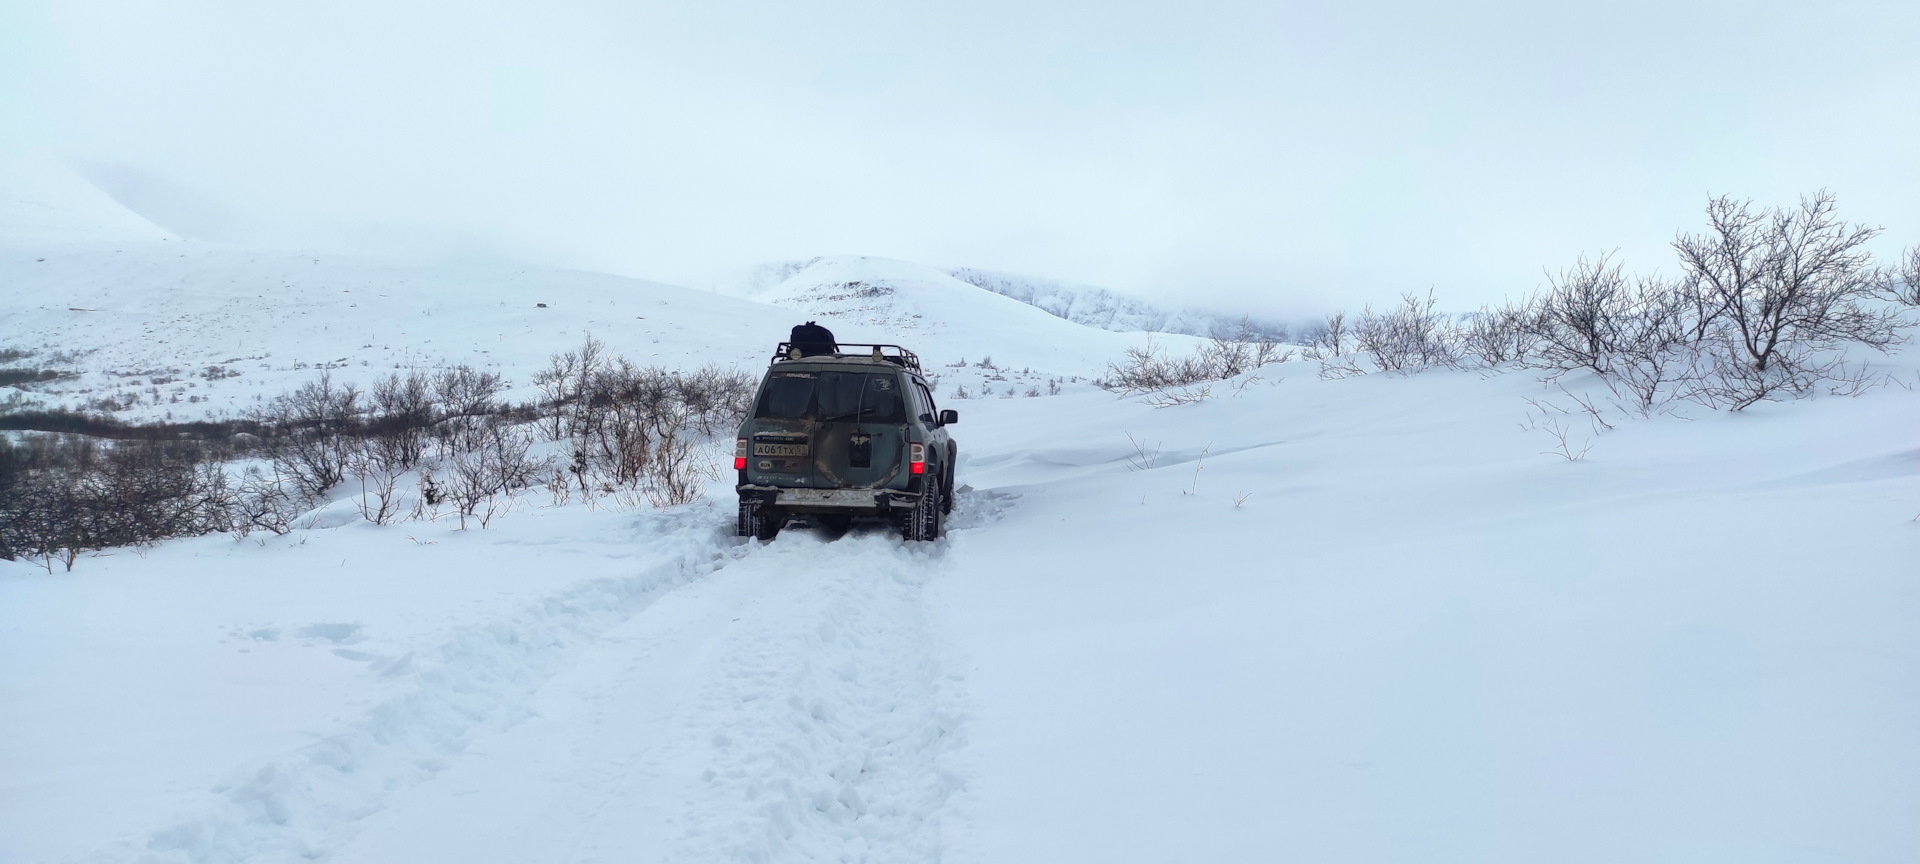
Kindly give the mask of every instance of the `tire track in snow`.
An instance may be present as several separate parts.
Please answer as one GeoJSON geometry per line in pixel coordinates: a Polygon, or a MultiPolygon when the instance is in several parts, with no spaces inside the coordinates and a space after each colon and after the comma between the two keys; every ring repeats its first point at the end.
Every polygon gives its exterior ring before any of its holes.
{"type": "Polygon", "coordinates": [[[669,517],[662,562],[629,576],[593,580],[542,600],[513,617],[470,630],[439,648],[438,664],[406,663],[418,685],[406,694],[379,704],[345,731],[238,775],[233,782],[213,789],[203,810],[152,834],[140,847],[128,842],[101,851],[87,860],[163,864],[222,864],[247,861],[307,861],[326,857],[351,839],[359,823],[405,791],[429,779],[459,758],[471,733],[489,724],[511,723],[524,714],[523,704],[568,661],[603,633],[645,610],[668,592],[735,563],[753,551],[718,528],[710,508],[695,508],[669,517]]]}
{"type": "Polygon", "coordinates": [[[729,637],[720,662],[687,721],[688,747],[705,749],[707,767],[687,790],[668,861],[769,861],[928,862],[942,859],[952,829],[949,798],[965,785],[955,763],[964,738],[958,676],[948,670],[921,599],[922,586],[944,567],[948,543],[904,547],[891,533],[854,533],[831,543],[810,532],[794,530],[741,566],[765,572],[764,613],[751,616],[729,637]]]}

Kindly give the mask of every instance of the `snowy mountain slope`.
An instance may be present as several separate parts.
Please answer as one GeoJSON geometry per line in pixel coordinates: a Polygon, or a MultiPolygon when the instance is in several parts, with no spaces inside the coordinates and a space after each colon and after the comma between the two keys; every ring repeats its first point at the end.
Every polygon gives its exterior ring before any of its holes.
{"type": "MultiPolygon", "coordinates": [[[[1101,288],[975,268],[959,268],[947,272],[956,279],[1033,306],[1060,318],[1093,327],[1120,332],[1156,332],[1204,337],[1236,334],[1243,317],[1186,307],[1172,311],[1140,299],[1101,288]]],[[[1288,329],[1278,322],[1249,320],[1258,332],[1284,338],[1288,329]]]]}
{"type": "Polygon", "coordinates": [[[529,398],[531,377],[553,352],[577,347],[587,331],[636,362],[759,366],[791,322],[782,310],[689,289],[587,272],[371,260],[292,252],[257,252],[196,243],[117,244],[111,249],[44,253],[21,247],[0,248],[0,279],[14,288],[0,304],[0,326],[10,347],[36,350],[29,362],[83,372],[83,377],[39,389],[66,405],[113,395],[137,394],[142,403],[127,416],[192,416],[247,407],[258,394],[279,392],[332,365],[337,379],[364,383],[400,365],[465,363],[500,371],[529,398]],[[81,355],[66,362],[50,359],[61,351],[81,355]]]}
{"type": "MultiPolygon", "coordinates": [[[[1091,378],[1128,346],[1146,343],[1148,334],[1118,334],[1066,322],[915,265],[862,258],[823,263],[782,285],[762,302],[604,274],[473,262],[410,262],[291,251],[264,251],[166,239],[140,239],[87,229],[56,243],[0,236],[0,348],[34,352],[22,365],[72,374],[23,394],[45,405],[109,410],[126,419],[192,419],[238,413],[329,368],[337,380],[362,384],[403,365],[468,364],[501,372],[515,387],[512,398],[532,399],[531,380],[552,353],[577,347],[587,332],[637,363],[760,367],[792,325],[809,316],[829,320],[843,340],[905,343],[948,380],[942,392],[1004,380],[999,389],[1044,389],[1049,378],[1091,378]],[[1026,368],[1016,381],[1000,370],[942,368],[991,356],[1001,369],[1026,368]]],[[[51,232],[66,222],[49,217],[44,226],[51,232]]]]}
{"type": "MultiPolygon", "coordinates": [[[[955,268],[936,272],[987,291],[1032,306],[1060,319],[1098,329],[1126,333],[1148,332],[1199,337],[1236,333],[1243,316],[1189,308],[1169,310],[1139,298],[1092,286],[976,268],[955,268]]],[[[926,268],[887,259],[842,257],[768,263],[752,269],[742,285],[746,296],[760,296],[796,275],[818,266],[847,267],[850,261],[870,261],[867,266],[897,268],[895,274],[911,280],[939,284],[944,282],[926,268]]],[[[1286,329],[1281,322],[1253,321],[1259,332],[1283,337],[1286,329]]]]}
{"type": "Polygon", "coordinates": [[[0,245],[12,246],[65,247],[108,244],[115,242],[175,240],[179,239],[123,206],[63,165],[46,159],[0,158],[0,245]]]}
{"type": "MultiPolygon", "coordinates": [[[[1098,375],[1108,361],[1120,356],[1127,346],[1143,344],[1147,334],[1109,332],[1060,319],[1032,306],[978,288],[931,267],[885,258],[844,256],[817,259],[788,273],[781,281],[755,295],[756,300],[791,309],[829,326],[842,341],[853,342],[905,340],[926,358],[980,359],[987,354],[1002,368],[1030,367],[1053,373],[1085,376],[1098,375]]],[[[1190,337],[1163,335],[1158,340],[1180,351],[1196,341],[1190,337]]]]}

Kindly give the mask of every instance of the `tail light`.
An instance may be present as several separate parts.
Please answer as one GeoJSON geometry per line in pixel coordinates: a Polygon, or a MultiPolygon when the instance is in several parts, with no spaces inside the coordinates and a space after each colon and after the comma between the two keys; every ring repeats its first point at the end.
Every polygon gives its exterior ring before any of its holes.
{"type": "Polygon", "coordinates": [[[911,475],[923,475],[925,471],[925,444],[913,443],[909,445],[909,466],[911,475]]]}
{"type": "Polygon", "coordinates": [[[735,470],[744,470],[747,468],[748,456],[748,439],[743,437],[736,439],[736,447],[734,461],[734,466],[735,470]]]}

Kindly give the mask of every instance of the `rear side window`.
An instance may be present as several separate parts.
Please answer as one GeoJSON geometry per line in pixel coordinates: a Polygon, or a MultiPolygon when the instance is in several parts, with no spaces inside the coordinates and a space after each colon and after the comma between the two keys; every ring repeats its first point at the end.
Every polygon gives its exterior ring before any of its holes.
{"type": "Polygon", "coordinates": [[[761,418],[784,419],[802,419],[809,416],[813,400],[816,381],[816,373],[776,373],[768,382],[762,393],[754,415],[761,418]]]}
{"type": "Polygon", "coordinates": [[[893,374],[840,372],[821,372],[815,389],[816,403],[815,418],[822,421],[846,421],[893,424],[905,422],[905,402],[898,377],[893,374]]]}
{"type": "Polygon", "coordinates": [[[916,382],[915,387],[921,402],[922,412],[930,417],[937,417],[938,411],[930,390],[925,386],[916,382]]]}

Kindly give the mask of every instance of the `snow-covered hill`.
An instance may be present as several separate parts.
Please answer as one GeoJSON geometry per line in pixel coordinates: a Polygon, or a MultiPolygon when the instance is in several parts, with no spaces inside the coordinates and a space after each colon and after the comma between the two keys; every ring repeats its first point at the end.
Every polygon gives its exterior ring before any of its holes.
{"type": "Polygon", "coordinates": [[[831,259],[806,269],[758,300],[603,274],[488,262],[390,260],[291,250],[253,250],[170,238],[68,173],[15,167],[0,247],[0,349],[33,352],[21,363],[69,375],[23,395],[48,406],[109,408],[125,419],[189,419],[238,412],[327,368],[340,380],[362,383],[401,366],[463,363],[502,372],[518,389],[511,396],[531,399],[531,378],[552,353],[576,347],[587,332],[636,362],[677,366],[710,363],[758,369],[800,317],[822,317],[847,341],[905,343],[935,369],[992,358],[1000,369],[956,368],[943,372],[945,391],[1047,387],[1048,380],[1097,377],[1106,362],[1149,335],[1119,334],[1063,321],[917,265],[873,259],[831,259]]]}
{"type": "Polygon", "coordinates": [[[1173,311],[1131,296],[1096,287],[974,268],[960,268],[949,271],[956,279],[1033,306],[1059,318],[1102,329],[1123,332],[1154,332],[1189,335],[1198,337],[1233,336],[1241,331],[1243,319],[1256,333],[1284,340],[1288,334],[1284,323],[1186,307],[1173,311]]]}
{"type": "MultiPolygon", "coordinates": [[[[1201,402],[1158,410],[1082,386],[1051,397],[959,401],[960,492],[947,540],[910,546],[876,527],[840,536],[794,527],[770,543],[735,539],[728,479],[683,508],[525,492],[484,531],[417,519],[379,527],[361,520],[344,490],[282,537],[213,535],[83,557],[69,574],[0,561],[0,862],[577,864],[592,861],[810,862],[1537,861],[1837,861],[1900,864],[1920,859],[1920,630],[1920,357],[1874,359],[1899,382],[1862,394],[1575,429],[1578,462],[1543,454],[1554,442],[1521,422],[1544,387],[1532,374],[1465,371],[1321,380],[1307,363],[1268,367],[1201,402]]],[[[329,363],[356,374],[410,361],[488,363],[517,380],[589,329],[635,359],[681,366],[717,361],[756,365],[795,319],[817,317],[848,341],[907,341],[952,377],[946,356],[1089,372],[1139,336],[1092,330],[915,264],[830,258],[790,273],[759,302],[596,274],[474,264],[426,264],[259,252],[96,231],[104,213],[38,239],[0,242],[0,344],[86,371],[78,386],[224,363],[242,375],[180,381],[241,406],[329,363]]]]}
{"type": "Polygon", "coordinates": [[[134,213],[60,163],[45,158],[0,158],[0,244],[44,250],[103,245],[126,241],[157,241],[178,238],[134,213]]]}
{"type": "Polygon", "coordinates": [[[943,270],[881,258],[842,256],[766,264],[754,269],[743,285],[747,296],[768,296],[773,289],[800,275],[812,272],[803,282],[832,284],[834,278],[860,282],[869,276],[857,271],[866,267],[917,283],[947,285],[945,276],[1038,309],[1060,319],[1098,329],[1124,333],[1156,333],[1195,337],[1230,336],[1239,333],[1244,320],[1258,334],[1284,340],[1287,335],[1286,323],[1188,307],[1174,310],[1103,288],[971,267],[943,270]]]}
{"type": "MultiPolygon", "coordinates": [[[[847,256],[819,258],[788,272],[782,280],[753,296],[760,301],[795,310],[832,328],[839,339],[852,342],[905,340],[935,357],[980,359],[990,354],[998,366],[1093,376],[1128,346],[1142,344],[1144,334],[1112,332],[1061,319],[1031,305],[989,292],[934,268],[882,257],[847,256]]],[[[1195,340],[1189,337],[1167,336],[1161,341],[1184,348],[1195,340]]]]}

